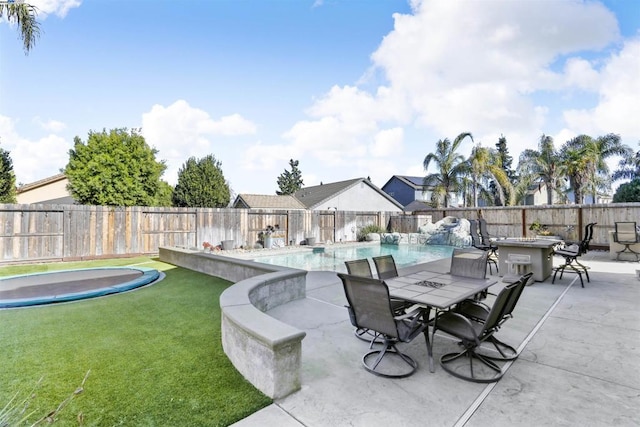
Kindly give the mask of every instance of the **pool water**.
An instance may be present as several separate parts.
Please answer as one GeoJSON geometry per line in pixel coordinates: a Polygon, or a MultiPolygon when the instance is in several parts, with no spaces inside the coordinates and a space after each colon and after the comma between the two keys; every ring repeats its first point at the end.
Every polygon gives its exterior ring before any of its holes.
{"type": "Polygon", "coordinates": [[[450,257],[454,248],[450,246],[412,245],[380,245],[340,247],[339,245],[325,247],[323,252],[317,250],[313,252],[309,251],[256,257],[254,261],[275,265],[312,271],[317,270],[342,272],[346,273],[345,261],[388,255],[392,255],[398,268],[437,260],[450,257]]]}

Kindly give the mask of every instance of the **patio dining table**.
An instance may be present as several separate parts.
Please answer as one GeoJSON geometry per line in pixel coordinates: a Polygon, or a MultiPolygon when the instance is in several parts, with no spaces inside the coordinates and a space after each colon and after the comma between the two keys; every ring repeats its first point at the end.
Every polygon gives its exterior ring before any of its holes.
{"type": "MultiPolygon", "coordinates": [[[[445,310],[483,291],[497,283],[497,279],[477,279],[423,270],[414,273],[385,280],[392,298],[401,299],[414,303],[423,305],[427,307],[427,320],[431,308],[438,310],[445,310]]],[[[432,340],[426,334],[430,371],[434,373],[434,368],[432,352],[432,340]]]]}

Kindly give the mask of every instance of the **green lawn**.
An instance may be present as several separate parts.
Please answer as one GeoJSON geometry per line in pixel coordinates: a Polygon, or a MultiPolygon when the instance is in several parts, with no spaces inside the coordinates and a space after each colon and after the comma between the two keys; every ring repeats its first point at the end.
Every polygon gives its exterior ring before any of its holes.
{"type": "Polygon", "coordinates": [[[20,309],[0,310],[0,410],[18,392],[25,397],[42,377],[30,406],[35,412],[32,422],[53,410],[79,386],[86,373],[91,370],[83,390],[60,412],[58,425],[78,425],[78,414],[82,414],[84,425],[110,426],[114,425],[145,426],[177,425],[206,426],[228,425],[271,403],[271,399],[259,392],[235,370],[223,352],[221,344],[219,296],[230,284],[226,281],[143,257],[132,259],[121,259],[86,262],[2,267],[0,275],[10,275],[62,269],[141,264],[164,272],[167,276],[159,283],[127,293],[72,303],[20,309]]]}

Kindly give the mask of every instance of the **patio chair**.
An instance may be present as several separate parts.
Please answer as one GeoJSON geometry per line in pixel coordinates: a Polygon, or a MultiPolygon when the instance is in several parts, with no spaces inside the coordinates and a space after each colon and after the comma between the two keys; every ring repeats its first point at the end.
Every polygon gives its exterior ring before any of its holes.
{"type": "MultiPolygon", "coordinates": [[[[486,279],[486,270],[488,251],[463,249],[455,248],[452,254],[450,270],[449,274],[457,276],[479,279],[486,279]]],[[[480,300],[486,298],[488,294],[488,290],[486,290],[474,296],[473,300],[480,300]]]]}
{"type": "Polygon", "coordinates": [[[593,236],[593,227],[598,223],[590,223],[585,226],[583,238],[580,242],[566,242],[564,246],[578,245],[580,254],[583,254],[589,251],[590,247],[590,242],[593,236]]]}
{"type": "Polygon", "coordinates": [[[482,242],[484,244],[490,245],[491,244],[491,240],[492,238],[496,239],[499,238],[503,238],[498,236],[492,235],[488,232],[486,219],[482,218],[477,219],[479,226],[479,231],[482,242]]]}
{"type": "Polygon", "coordinates": [[[458,276],[480,279],[486,279],[486,267],[488,255],[488,251],[463,249],[455,248],[452,253],[451,260],[450,274],[458,276]]]}
{"type": "Polygon", "coordinates": [[[490,270],[490,274],[493,274],[492,270],[492,266],[496,266],[496,272],[499,273],[498,264],[497,246],[490,243],[484,243],[481,237],[478,232],[478,222],[475,220],[469,220],[470,224],[470,233],[472,240],[472,246],[476,248],[487,252],[488,256],[486,262],[490,270]]]}
{"type": "Polygon", "coordinates": [[[387,285],[380,280],[343,274],[339,273],[349,305],[352,309],[356,326],[377,332],[382,342],[382,346],[366,353],[362,359],[363,366],[367,371],[379,376],[395,378],[401,378],[409,376],[414,373],[418,365],[414,359],[398,350],[397,344],[401,342],[409,342],[422,333],[429,349],[429,339],[427,331],[427,323],[424,317],[426,310],[418,308],[411,312],[398,316],[393,313],[387,285]],[[398,363],[393,363],[388,356],[398,358],[399,365],[405,369],[398,369],[398,363]],[[381,363],[385,357],[387,362],[381,363]],[[409,366],[409,370],[406,369],[405,364],[409,366]]]}
{"type": "MultiPolygon", "coordinates": [[[[522,294],[524,288],[531,278],[534,273],[530,272],[509,284],[516,285],[516,289],[511,293],[508,300],[505,305],[496,329],[499,329],[506,320],[513,317],[513,311],[522,294]]],[[[456,305],[455,311],[475,321],[484,323],[487,319],[490,309],[489,305],[476,301],[465,301],[457,306],[456,305]]],[[[516,349],[500,340],[493,335],[489,339],[501,356],[500,360],[515,360],[519,354],[516,349]]]]}
{"type": "MultiPolygon", "coordinates": [[[[349,261],[344,261],[349,275],[369,278],[373,278],[373,276],[369,262],[366,258],[362,259],[349,261]]],[[[353,317],[353,312],[349,306],[348,308],[352,325],[356,327],[354,333],[357,338],[369,342],[371,347],[376,344],[381,342],[377,340],[378,334],[365,328],[358,328],[353,317]]],[[[410,306],[410,304],[403,300],[392,299],[391,302],[393,310],[395,314],[403,314],[404,310],[410,306]]]]}
{"type": "Polygon", "coordinates": [[[347,269],[349,275],[353,275],[363,277],[373,278],[373,276],[370,265],[369,261],[365,258],[366,259],[361,259],[349,261],[345,261],[345,265],[347,269]]]}
{"type": "Polygon", "coordinates": [[[504,374],[501,367],[495,362],[509,360],[505,357],[499,358],[482,354],[477,351],[485,341],[493,342],[493,336],[504,322],[503,315],[513,292],[520,286],[520,281],[508,285],[498,294],[483,323],[475,321],[460,313],[453,311],[444,312],[435,318],[433,325],[433,335],[435,340],[435,332],[439,330],[461,340],[461,344],[464,348],[461,352],[447,353],[440,357],[440,365],[447,372],[461,379],[481,383],[489,383],[498,381],[504,374]],[[452,366],[456,360],[465,357],[469,360],[468,369],[461,366],[452,366]],[[474,365],[474,361],[478,361],[480,365],[474,365]]]}
{"type": "Polygon", "coordinates": [[[593,227],[598,223],[590,223],[585,226],[585,233],[581,242],[568,245],[560,249],[556,249],[553,254],[562,256],[564,259],[564,264],[554,268],[554,275],[552,281],[552,285],[555,281],[559,271],[561,280],[564,273],[567,272],[577,273],[581,281],[581,285],[584,289],[584,283],[582,275],[584,273],[589,283],[590,281],[588,271],[589,267],[579,262],[578,258],[589,250],[589,245],[593,235],[593,227]]]}
{"type": "Polygon", "coordinates": [[[616,260],[619,260],[620,255],[624,253],[630,253],[635,255],[636,261],[638,261],[640,253],[636,252],[629,247],[640,242],[636,226],[636,222],[616,222],[615,225],[614,241],[619,244],[625,246],[623,250],[617,252],[616,260]]]}
{"type": "Polygon", "coordinates": [[[392,255],[383,255],[385,256],[372,257],[379,280],[385,280],[391,278],[398,277],[398,273],[394,259],[392,255]]]}

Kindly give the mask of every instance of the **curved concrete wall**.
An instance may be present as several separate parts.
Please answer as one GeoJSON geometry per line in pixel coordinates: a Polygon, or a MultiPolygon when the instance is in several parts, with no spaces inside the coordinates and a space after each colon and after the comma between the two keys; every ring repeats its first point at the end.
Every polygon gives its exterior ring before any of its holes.
{"type": "Polygon", "coordinates": [[[277,399],[300,389],[301,345],[306,333],[265,314],[268,310],[290,301],[306,297],[306,271],[286,268],[177,248],[160,248],[160,257],[162,261],[232,281],[236,283],[224,291],[220,297],[222,336],[223,349],[237,370],[257,388],[272,398],[277,399]]]}

